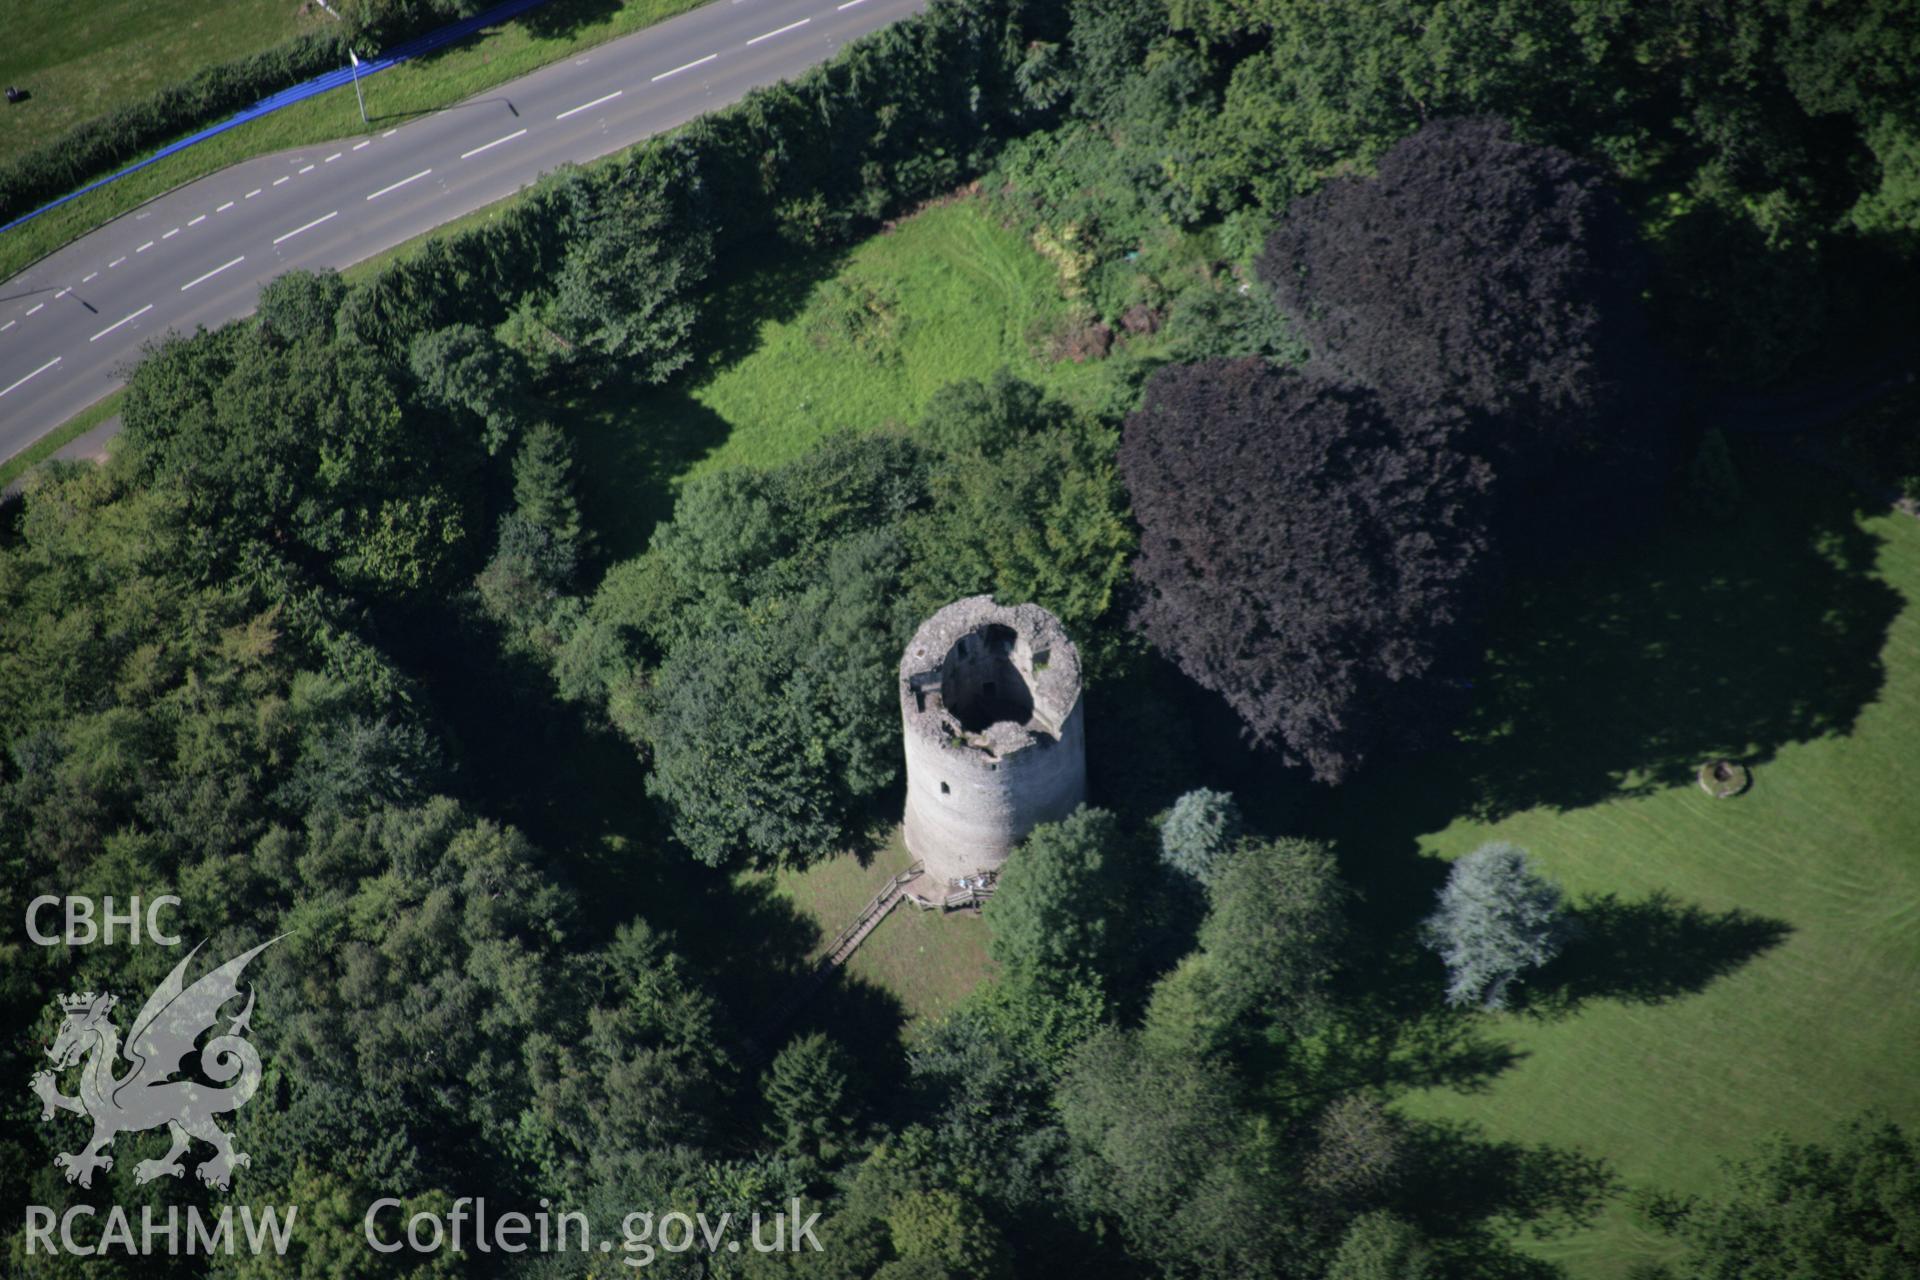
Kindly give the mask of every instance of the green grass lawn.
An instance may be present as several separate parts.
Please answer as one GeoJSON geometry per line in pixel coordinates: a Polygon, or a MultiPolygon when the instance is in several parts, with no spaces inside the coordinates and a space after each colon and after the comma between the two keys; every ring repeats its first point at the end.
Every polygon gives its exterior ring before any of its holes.
{"type": "Polygon", "coordinates": [[[305,18],[289,0],[0,0],[0,29],[6,40],[4,79],[31,92],[28,101],[0,108],[0,162],[11,160],[79,124],[217,64],[257,53],[329,20],[316,8],[305,18]]]}
{"type": "MultiPolygon", "coordinates": [[[[848,976],[891,992],[908,1017],[926,1017],[947,1011],[990,972],[984,919],[970,910],[942,915],[902,904],[862,944],[845,967],[848,976]]],[[[912,862],[897,830],[864,866],[853,854],[840,854],[801,872],[783,871],[776,876],[777,891],[817,924],[821,933],[816,955],[851,922],[891,876],[905,870],[912,862]]]]}
{"type": "Polygon", "coordinates": [[[1105,363],[1043,362],[1034,349],[1049,327],[1064,321],[1067,309],[1051,267],[1018,234],[995,222],[983,200],[961,200],[934,207],[858,245],[825,280],[812,278],[819,263],[800,263],[774,289],[787,303],[768,314],[765,273],[737,282],[717,303],[723,324],[753,333],[751,353],[729,361],[694,389],[691,401],[728,424],[726,439],[695,470],[737,464],[771,465],[794,458],[833,429],[860,429],[914,419],[936,389],[956,379],[987,376],[1002,364],[1072,400],[1092,395],[1112,374],[1105,363]],[[828,325],[849,297],[869,307],[868,346],[848,341],[828,325]]]}
{"type": "MultiPolygon", "coordinates": [[[[1493,837],[1524,844],[1577,901],[1609,893],[1628,906],[1544,983],[1535,1011],[1493,1015],[1486,1029],[1522,1056],[1478,1093],[1433,1089],[1406,1101],[1416,1114],[1480,1124],[1491,1137],[1580,1148],[1608,1158],[1627,1186],[1698,1192],[1715,1186],[1717,1165],[1775,1129],[1814,1139],[1863,1107],[1877,1106],[1911,1127],[1920,1121],[1920,521],[1898,514],[1856,515],[1851,497],[1818,473],[1796,472],[1748,453],[1750,503],[1734,524],[1662,536],[1618,561],[1567,575],[1514,603],[1500,623],[1476,718],[1459,749],[1343,791],[1330,819],[1375,908],[1409,921],[1429,904],[1442,864],[1493,837]],[[1692,784],[1691,768],[1722,751],[1753,764],[1754,786],[1745,796],[1714,801],[1692,784]]],[[[1669,1247],[1635,1218],[1621,1196],[1595,1228],[1531,1246],[1581,1280],[1612,1278],[1669,1247]]]]}
{"type": "Polygon", "coordinates": [[[1035,348],[1069,313],[1052,269],[1019,234],[996,222],[984,201],[971,199],[939,204],[840,254],[795,256],[737,278],[709,301],[701,346],[714,351],[709,367],[684,384],[662,390],[621,388],[577,406],[574,414],[587,507],[608,552],[616,557],[638,553],[655,522],[670,514],[674,491],[686,477],[717,466],[777,464],[796,456],[834,430],[866,430],[916,419],[932,392],[956,378],[986,378],[1003,365],[1076,404],[1107,404],[1142,361],[1157,357],[1151,341],[1126,345],[1103,362],[1046,361],[1035,348]],[[829,323],[844,316],[847,299],[859,301],[870,317],[857,342],[829,323]]]}
{"type": "MultiPolygon", "coordinates": [[[[554,0],[546,5],[452,47],[376,75],[364,83],[367,106],[375,131],[390,127],[412,115],[441,108],[587,47],[634,31],[698,6],[699,0],[554,0]]],[[[277,150],[363,134],[352,87],[346,86],[215,137],[0,236],[0,280],[9,277],[64,244],[159,195],[239,161],[277,150]]],[[[27,6],[54,11],[53,4],[27,6]]]]}

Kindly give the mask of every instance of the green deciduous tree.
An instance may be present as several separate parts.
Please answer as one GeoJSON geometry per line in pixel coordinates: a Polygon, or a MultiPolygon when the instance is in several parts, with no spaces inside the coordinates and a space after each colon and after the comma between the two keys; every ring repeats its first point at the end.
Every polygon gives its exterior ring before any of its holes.
{"type": "Polygon", "coordinates": [[[465,323],[421,334],[414,339],[409,355],[409,366],[428,400],[475,423],[489,455],[500,453],[520,430],[530,374],[521,355],[481,328],[465,323]]]}
{"type": "Polygon", "coordinates": [[[277,341],[291,345],[331,342],[335,333],[335,318],[347,292],[345,284],[333,270],[314,272],[295,270],[279,275],[262,288],[256,315],[261,330],[277,341]]]}
{"type": "Polygon", "coordinates": [[[165,341],[134,371],[122,416],[145,481],[177,494],[194,534],[186,546],[190,564],[210,578],[233,574],[252,548],[266,550],[347,586],[376,593],[405,593],[446,583],[461,564],[477,490],[478,441],[453,430],[447,419],[411,406],[401,374],[358,343],[307,341],[284,346],[250,326],[232,326],[214,333],[165,341]]]}
{"type": "Polygon", "coordinates": [[[1081,1210],[1109,1220],[1137,1254],[1171,1270],[1202,1276],[1225,1277],[1275,1273],[1290,1224],[1274,1136],[1241,1112],[1237,1088],[1224,1065],[1207,1059],[1155,1054],[1135,1035],[1109,1026],[1082,1043],[1055,1098],[1070,1144],[1069,1193],[1081,1210]]]}
{"type": "Polygon", "coordinates": [[[1434,1272],[1431,1252],[1423,1235],[1416,1226],[1384,1210],[1377,1210],[1357,1217],[1348,1227],[1326,1275],[1326,1280],[1424,1280],[1434,1272]]]}
{"type": "Polygon", "coordinates": [[[942,450],[929,479],[931,509],[908,526],[919,583],[916,598],[927,613],[956,598],[987,591],[1003,601],[1032,601],[1052,610],[1076,638],[1096,671],[1104,658],[1101,624],[1119,591],[1135,540],[1126,520],[1126,499],[1113,464],[1114,434],[1086,420],[1002,370],[989,382],[966,381],[945,386],[931,399],[919,433],[942,450]]]}
{"type": "Polygon", "coordinates": [[[1111,812],[1083,806],[1061,822],[1044,824],[1030,832],[1003,869],[985,913],[991,930],[989,953],[1011,976],[1056,989],[1076,979],[1091,979],[1096,985],[1109,982],[1128,935],[1126,908],[1128,886],[1138,880],[1132,843],[1111,812]]]}
{"type": "Polygon", "coordinates": [[[623,366],[639,381],[659,384],[686,366],[692,356],[689,340],[698,314],[698,300],[713,258],[711,230],[697,211],[700,186],[696,162],[683,145],[671,144],[641,150],[593,183],[574,214],[566,254],[553,285],[545,322],[562,344],[561,361],[596,377],[609,365],[623,366]]]}
{"type": "Polygon", "coordinates": [[[1803,1143],[1777,1137],[1764,1144],[1756,1156],[1728,1166],[1726,1189],[1715,1197],[1662,1206],[1661,1219],[1691,1245],[1692,1254],[1678,1271],[1687,1280],[1793,1280],[1814,1276],[1845,1276],[1862,1280],[1903,1280],[1920,1270],[1920,1147],[1897,1125],[1876,1115],[1845,1123],[1832,1143],[1803,1143]]]}
{"type": "Polygon", "coordinates": [[[1210,909],[1197,942],[1217,971],[1216,994],[1227,1017],[1256,1014],[1298,1026],[1319,1012],[1346,933],[1344,905],[1349,895],[1325,846],[1302,840],[1249,843],[1226,859],[1209,888],[1210,909]]]}

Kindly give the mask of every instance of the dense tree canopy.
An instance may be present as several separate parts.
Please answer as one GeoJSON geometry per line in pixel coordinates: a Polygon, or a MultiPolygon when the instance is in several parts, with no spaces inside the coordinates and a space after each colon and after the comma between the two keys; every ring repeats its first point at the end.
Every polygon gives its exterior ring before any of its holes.
{"type": "MultiPolygon", "coordinates": [[[[273,1071],[235,1125],[255,1154],[247,1198],[302,1205],[302,1244],[286,1258],[217,1259],[222,1277],[581,1276],[593,1258],[376,1259],[354,1238],[373,1195],[443,1210],[462,1195],[583,1207],[609,1235],[633,1209],[822,1211],[826,1253],[659,1260],[723,1277],[1292,1276],[1338,1280],[1536,1274],[1506,1246],[1517,1225],[1586,1220],[1613,1184],[1602,1163],[1400,1113],[1395,1091],[1481,1078],[1473,1010],[1442,1008],[1423,942],[1444,955],[1454,1004],[1493,1004],[1565,937],[1562,897],[1509,848],[1462,858],[1424,931],[1379,893],[1383,848],[1273,839],[1272,755],[1234,753],[1180,673],[1221,696],[1252,738],[1328,781],[1435,736],[1462,699],[1490,586],[1495,498],[1638,462],[1640,242],[1656,259],[1647,293],[1679,357],[1771,377],[1815,352],[1871,278],[1899,297],[1917,221],[1913,27],[1895,3],[1306,3],[1301,0],[967,0],[888,26],[824,67],[617,158],[551,176],[477,228],[435,239],[358,280],[296,271],[265,289],[256,320],[162,342],[130,375],[125,443],[107,467],[52,466],[0,518],[0,895],[178,893],[180,931],[229,956],[269,936],[255,1030],[273,1071]],[[1094,805],[1029,834],[985,912],[993,974],[918,1019],[865,979],[812,982],[815,882],[729,872],[804,865],[897,818],[896,659],[914,624],[944,602],[983,590],[1053,609],[1087,657],[1094,805]],[[686,442],[647,436],[750,336],[733,323],[885,220],[980,178],[967,194],[1028,237],[1055,271],[1016,359],[1065,397],[988,367],[931,393],[907,370],[898,422],[858,420],[774,468],[692,466],[686,442]],[[605,519],[630,479],[674,504],[651,530],[605,519]],[[806,249],[765,278],[766,246],[806,249]]],[[[1687,1280],[1913,1272],[1916,1198],[1912,1142],[1874,1121],[1824,1147],[1774,1143],[1712,1196],[1656,1206],[1691,1246],[1687,1280]]],[[[58,1020],[50,991],[153,989],[173,959],[158,949],[0,946],[1,1073],[23,1080],[58,1020]]],[[[63,1135],[21,1105],[0,1113],[0,1199],[74,1203],[50,1156],[63,1135]]],[[[136,1187],[126,1150],[95,1197],[138,1208],[217,1203],[193,1184],[136,1187]]],[[[425,20],[481,0],[352,4],[349,23],[425,20]]],[[[92,1274],[197,1280],[199,1259],[75,1262],[92,1274]]],[[[1711,434],[1691,481],[1709,509],[1726,501],[1727,444],[1711,434]]],[[[0,1270],[39,1275],[10,1223],[0,1270]]]]}
{"type": "Polygon", "coordinates": [[[1690,1280],[1786,1280],[1815,1275],[1849,1276],[1867,1280],[1895,1280],[1920,1270],[1920,1149],[1901,1127],[1880,1117],[1868,1116],[1845,1123],[1831,1143],[1804,1143],[1777,1137],[1765,1143],[1755,1157],[1733,1164],[1725,1191],[1715,1197],[1668,1206],[1661,1216],[1691,1247],[1690,1257],[1672,1273],[1690,1280]]]}
{"type": "Polygon", "coordinates": [[[1526,476],[1539,475],[1558,457],[1602,454],[1631,446],[1629,434],[1642,430],[1646,407],[1636,389],[1652,374],[1637,300],[1644,273],[1633,229],[1599,170],[1555,149],[1518,143],[1498,120],[1474,119],[1432,123],[1386,152],[1372,178],[1342,178],[1290,205],[1259,259],[1259,269],[1319,365],[1363,386],[1396,391],[1417,404],[1449,399],[1477,411],[1486,430],[1478,446],[1526,476]]]}
{"type": "Polygon", "coordinates": [[[1170,367],[1155,373],[1126,429],[1119,461],[1143,535],[1135,572],[1144,593],[1135,624],[1194,680],[1224,697],[1257,742],[1275,744],[1323,780],[1339,781],[1376,752],[1417,745],[1445,723],[1453,681],[1472,657],[1470,623],[1493,569],[1486,531],[1487,467],[1455,447],[1459,419],[1440,412],[1391,409],[1392,401],[1360,388],[1315,379],[1251,360],[1170,367]]]}
{"type": "Polygon", "coordinates": [[[556,675],[569,694],[596,703],[651,755],[650,788],[670,805],[678,837],[703,861],[804,864],[847,842],[899,769],[893,674],[902,648],[922,615],[954,598],[982,591],[1047,606],[1090,637],[1116,597],[1133,541],[1111,455],[1111,434],[1002,375],[989,383],[960,383],[937,394],[915,436],[841,437],[778,469],[714,471],[691,482],[644,555],[612,569],[556,659],[556,675]]]}
{"type": "Polygon", "coordinates": [[[274,331],[239,324],[195,339],[169,338],[157,346],[133,373],[123,413],[127,441],[152,481],[179,495],[194,533],[187,554],[208,577],[234,573],[252,548],[265,548],[346,587],[377,593],[395,593],[445,585],[463,560],[463,547],[478,511],[477,472],[481,440],[414,402],[404,373],[364,345],[336,340],[316,323],[286,328],[306,336],[287,343],[274,331]]]}

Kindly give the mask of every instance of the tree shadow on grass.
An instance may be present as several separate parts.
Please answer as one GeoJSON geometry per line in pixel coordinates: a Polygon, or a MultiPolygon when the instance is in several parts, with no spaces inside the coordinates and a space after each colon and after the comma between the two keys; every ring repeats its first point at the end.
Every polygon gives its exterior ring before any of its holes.
{"type": "Polygon", "coordinates": [[[533,35],[544,38],[569,37],[584,27],[602,22],[618,13],[623,6],[623,0],[549,0],[519,17],[518,21],[533,35]]]}
{"type": "Polygon", "coordinates": [[[1411,1122],[1407,1135],[1408,1172],[1398,1210],[1437,1238],[1480,1240],[1522,1232],[1541,1240],[1591,1225],[1622,1184],[1605,1159],[1574,1150],[1488,1139],[1476,1125],[1446,1121],[1411,1122]]]}
{"type": "Polygon", "coordinates": [[[722,283],[707,296],[690,349],[701,353],[699,365],[692,376],[694,383],[751,355],[760,345],[763,325],[791,321],[804,310],[817,287],[844,268],[851,254],[850,246],[803,252],[770,236],[752,249],[731,252],[722,283]]]}
{"type": "Polygon", "coordinates": [[[595,555],[603,567],[641,553],[657,524],[671,517],[679,481],[689,469],[727,440],[734,426],[700,402],[694,395],[703,381],[744,358],[758,348],[763,323],[789,320],[803,309],[815,285],[838,270],[845,254],[832,252],[781,256],[771,253],[734,263],[727,272],[731,282],[710,293],[690,348],[702,353],[699,367],[665,387],[622,378],[572,400],[566,407],[577,456],[576,477],[586,522],[596,533],[595,555]]]}
{"type": "Polygon", "coordinates": [[[663,388],[628,385],[605,388],[590,401],[576,403],[571,433],[576,445],[576,481],[585,522],[595,532],[595,557],[604,568],[643,552],[654,528],[672,516],[678,480],[693,463],[726,440],[732,426],[678,386],[663,388]]]}
{"type": "Polygon", "coordinates": [[[1326,1099],[1376,1089],[1395,1095],[1410,1090],[1441,1088],[1464,1094],[1484,1093],[1496,1078],[1525,1060],[1526,1054],[1486,1035],[1476,1021],[1453,1010],[1431,1007],[1408,1018],[1372,1017],[1363,1011],[1325,1030],[1315,1045],[1310,1095],[1326,1099]]]}
{"type": "Polygon", "coordinates": [[[1754,481],[1743,516],[1723,526],[1676,527],[1614,560],[1560,582],[1523,583],[1497,627],[1476,710],[1461,734],[1469,807],[1487,820],[1539,805],[1568,810],[1623,795],[1647,794],[1688,781],[1703,761],[1722,756],[1762,764],[1783,745],[1848,733],[1885,680],[1879,652],[1903,601],[1896,590],[1871,575],[1880,540],[1858,527],[1852,496],[1837,486],[1749,457],[1754,481]]]}
{"type": "Polygon", "coordinates": [[[1575,934],[1560,957],[1530,978],[1522,989],[1526,1012],[1554,1018],[1574,1013],[1589,1000],[1607,998],[1643,1003],[1661,1003],[1697,992],[1784,941],[1793,931],[1789,923],[1737,909],[1713,913],[1695,904],[1681,904],[1663,891],[1641,901],[1625,901],[1610,893],[1583,902],[1570,913],[1575,934]]]}
{"type": "Polygon", "coordinates": [[[1853,496],[1843,486],[1757,451],[1740,457],[1747,502],[1736,519],[1717,525],[1671,524],[1606,560],[1553,577],[1518,580],[1488,630],[1488,656],[1473,693],[1477,704],[1449,746],[1380,765],[1352,783],[1317,795],[1308,827],[1342,847],[1343,864],[1374,906],[1388,904],[1403,928],[1432,907],[1415,841],[1465,816],[1490,822],[1532,808],[1569,810],[1689,784],[1701,763],[1724,756],[1759,768],[1785,746],[1848,733],[1885,682],[1880,654],[1903,597],[1872,572],[1881,539],[1859,527],[1853,496]]]}

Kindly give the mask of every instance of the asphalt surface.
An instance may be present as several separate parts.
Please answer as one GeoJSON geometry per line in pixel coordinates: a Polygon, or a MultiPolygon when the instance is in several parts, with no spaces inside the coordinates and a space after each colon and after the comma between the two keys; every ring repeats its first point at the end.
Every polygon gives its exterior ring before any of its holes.
{"type": "Polygon", "coordinates": [[[581,162],[619,150],[824,61],[849,41],[924,9],[930,0],[717,0],[436,113],[381,119],[379,77],[365,83],[371,127],[366,135],[247,161],[165,195],[69,245],[0,286],[0,460],[13,455],[119,386],[143,345],[168,331],[212,327],[252,312],[263,283],[292,268],[346,267],[511,194],[562,163],[581,162]]]}

